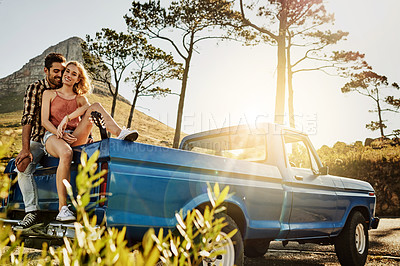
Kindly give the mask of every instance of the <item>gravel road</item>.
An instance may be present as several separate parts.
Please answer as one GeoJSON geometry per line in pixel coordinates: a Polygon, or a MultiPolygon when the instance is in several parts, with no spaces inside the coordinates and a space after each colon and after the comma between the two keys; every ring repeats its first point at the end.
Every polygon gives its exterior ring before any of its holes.
{"type": "MultiPolygon", "coordinates": [[[[303,265],[340,265],[336,256],[333,245],[324,246],[313,244],[305,244],[301,245],[292,241],[285,247],[283,247],[282,242],[276,242],[271,242],[270,248],[264,257],[255,259],[245,258],[245,266],[251,266],[274,265],[296,266],[303,265]]],[[[366,265],[400,265],[400,218],[385,218],[380,221],[378,229],[372,230],[369,231],[370,241],[370,245],[368,259],[366,265]]]]}
{"type": "MultiPolygon", "coordinates": [[[[305,244],[301,245],[291,241],[285,248],[282,243],[275,241],[271,243],[270,248],[264,257],[255,259],[245,258],[245,266],[283,265],[288,266],[297,266],[306,265],[310,266],[317,265],[340,265],[336,256],[333,245],[324,246],[313,244],[305,244]]],[[[380,222],[378,229],[369,231],[370,239],[370,245],[368,259],[366,265],[400,265],[400,218],[383,218],[380,222]]],[[[32,261],[27,265],[35,265],[39,256],[40,258],[41,250],[26,248],[24,250],[28,253],[28,257],[32,261]]]]}

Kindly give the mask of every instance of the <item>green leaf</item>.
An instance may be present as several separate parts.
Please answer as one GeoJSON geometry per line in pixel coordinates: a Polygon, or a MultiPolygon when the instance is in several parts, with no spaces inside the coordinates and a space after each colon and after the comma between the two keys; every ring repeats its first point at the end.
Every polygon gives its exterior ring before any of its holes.
{"type": "Polygon", "coordinates": [[[218,183],[215,183],[214,188],[214,194],[216,198],[218,198],[220,193],[220,189],[218,183]]]}
{"type": "Polygon", "coordinates": [[[233,230],[227,234],[227,237],[232,238],[238,231],[239,230],[235,229],[233,230]]]}
{"type": "Polygon", "coordinates": [[[86,193],[82,195],[81,198],[81,205],[84,207],[88,205],[90,201],[90,193],[86,193]]]}
{"type": "Polygon", "coordinates": [[[117,244],[121,244],[124,240],[126,231],[126,227],[124,226],[118,235],[117,240],[117,244]]]}
{"type": "Polygon", "coordinates": [[[150,253],[152,249],[153,245],[153,241],[151,236],[154,235],[155,232],[153,228],[150,228],[145,234],[142,241],[143,251],[144,258],[145,257],[147,257],[150,253]]]}
{"type": "Polygon", "coordinates": [[[222,249],[220,249],[218,250],[212,251],[209,256],[209,258],[214,258],[220,255],[226,254],[226,250],[222,249]]]}
{"type": "Polygon", "coordinates": [[[229,186],[226,186],[223,190],[222,192],[217,199],[215,205],[216,207],[220,205],[222,202],[226,200],[226,196],[228,195],[229,191],[229,186]]]}
{"type": "Polygon", "coordinates": [[[151,266],[156,265],[157,261],[158,262],[160,256],[160,252],[155,246],[151,251],[150,255],[146,258],[145,266],[151,266]]]}

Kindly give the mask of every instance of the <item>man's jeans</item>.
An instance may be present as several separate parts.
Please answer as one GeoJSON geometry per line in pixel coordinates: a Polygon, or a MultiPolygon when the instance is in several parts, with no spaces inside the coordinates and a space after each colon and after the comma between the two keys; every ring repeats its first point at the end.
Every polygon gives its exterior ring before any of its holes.
{"type": "Polygon", "coordinates": [[[35,211],[39,210],[38,198],[38,194],[35,180],[34,179],[33,174],[36,168],[37,163],[39,162],[44,154],[44,149],[43,145],[39,142],[30,141],[30,150],[33,156],[33,161],[31,162],[23,173],[18,172],[18,183],[23,196],[23,199],[25,207],[25,212],[35,211]]]}

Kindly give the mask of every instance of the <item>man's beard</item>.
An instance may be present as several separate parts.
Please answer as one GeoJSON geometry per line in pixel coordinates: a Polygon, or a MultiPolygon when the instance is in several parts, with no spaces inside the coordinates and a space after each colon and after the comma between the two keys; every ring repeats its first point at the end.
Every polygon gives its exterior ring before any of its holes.
{"type": "Polygon", "coordinates": [[[53,77],[49,77],[49,83],[52,83],[50,84],[56,87],[61,87],[62,85],[62,80],[61,78],[57,78],[57,79],[53,77]]]}

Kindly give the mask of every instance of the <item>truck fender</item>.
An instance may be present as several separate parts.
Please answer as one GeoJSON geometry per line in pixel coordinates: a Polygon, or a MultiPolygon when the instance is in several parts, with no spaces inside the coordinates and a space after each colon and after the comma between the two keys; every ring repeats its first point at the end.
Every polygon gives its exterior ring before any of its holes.
{"type": "Polygon", "coordinates": [[[349,217],[352,217],[353,213],[358,211],[359,212],[363,215],[365,219],[367,224],[369,224],[371,220],[371,218],[367,207],[358,205],[359,206],[354,206],[348,210],[346,214],[344,215],[342,220],[340,222],[336,228],[339,230],[332,232],[333,237],[334,236],[338,236],[341,232],[345,226],[348,221],[349,221],[349,217]]]}
{"type": "MultiPolygon", "coordinates": [[[[237,224],[242,235],[242,237],[245,235],[247,226],[249,219],[247,213],[246,207],[242,201],[234,195],[224,201],[223,205],[226,207],[225,213],[231,217],[235,222],[237,224]]],[[[183,209],[183,214],[185,219],[187,211],[195,208],[201,211],[205,210],[206,205],[211,207],[211,203],[209,199],[207,194],[203,194],[192,199],[183,209]]]]}

